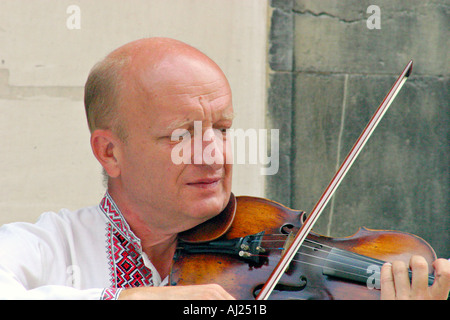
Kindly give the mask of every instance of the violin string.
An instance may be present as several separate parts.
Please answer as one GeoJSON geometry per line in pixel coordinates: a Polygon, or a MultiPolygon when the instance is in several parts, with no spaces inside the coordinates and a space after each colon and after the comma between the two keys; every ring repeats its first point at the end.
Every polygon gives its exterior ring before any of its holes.
{"type": "MultiPolygon", "coordinates": [[[[352,260],[370,262],[375,265],[381,267],[385,262],[368,257],[366,257],[349,251],[345,251],[337,248],[322,244],[318,242],[309,239],[305,239],[305,242],[311,243],[337,251],[347,253],[345,254],[339,254],[303,244],[302,244],[301,248],[307,248],[313,251],[317,251],[325,253],[329,255],[341,256],[352,260]],[[349,254],[355,256],[350,258],[349,254]]],[[[302,255],[311,257],[326,262],[330,262],[346,266],[350,268],[364,270],[362,271],[367,271],[367,269],[350,264],[314,255],[299,251],[295,255],[302,255]]],[[[349,274],[357,275],[357,274],[342,270],[325,266],[326,265],[316,265],[316,266],[330,269],[331,270],[338,271],[349,274]]],[[[293,261],[311,264],[302,260],[295,260],[293,261]]],[[[287,235],[282,234],[278,234],[275,236],[283,236],[287,237],[287,235]]],[[[285,249],[277,247],[273,249],[280,250],[285,249]]],[[[263,241],[271,241],[269,240],[260,240],[263,241]]],[[[282,240],[274,240],[277,241],[284,241],[282,240]]],[[[365,277],[360,275],[358,276],[365,277]]]]}
{"type": "MultiPolygon", "coordinates": [[[[303,243],[301,248],[308,248],[314,251],[318,251],[326,253],[344,257],[355,260],[360,261],[372,262],[372,263],[380,266],[385,262],[368,257],[351,252],[342,250],[335,247],[328,246],[311,240],[306,239],[305,242],[313,243],[325,247],[336,250],[337,251],[346,253],[346,255],[343,254],[339,255],[333,252],[331,252],[318,248],[309,246],[303,243]],[[358,258],[352,258],[347,255],[353,255],[358,258]]],[[[268,249],[277,249],[282,250],[285,248],[275,247],[273,248],[265,248],[268,249]]],[[[262,240],[262,242],[269,242],[272,240],[262,240]]],[[[302,254],[301,252],[297,252],[297,254],[302,254]]],[[[283,240],[274,240],[277,241],[285,241],[283,240]]],[[[328,261],[332,261],[334,260],[330,260],[328,261]]]]}
{"type": "MultiPolygon", "coordinates": [[[[302,244],[301,248],[307,248],[313,251],[318,251],[323,252],[329,255],[332,255],[358,261],[363,261],[379,267],[380,267],[386,262],[380,260],[362,255],[349,251],[344,250],[334,247],[320,243],[320,242],[308,239],[305,239],[305,242],[315,244],[326,248],[333,249],[338,252],[342,252],[340,255],[335,252],[328,251],[318,248],[309,246],[305,244],[302,244]]],[[[350,264],[342,262],[329,259],[315,255],[308,254],[300,251],[295,254],[298,255],[303,255],[311,257],[326,262],[331,262],[343,265],[352,268],[367,271],[367,269],[350,264]]],[[[357,274],[347,271],[329,267],[322,264],[313,264],[302,260],[298,260],[294,259],[293,261],[318,267],[327,268],[331,270],[362,277],[368,277],[364,275],[357,274]]],[[[268,234],[263,237],[270,236],[280,236],[287,237],[287,234],[268,234]]],[[[275,242],[284,241],[286,240],[259,240],[262,242],[275,242]]],[[[274,248],[264,248],[267,249],[284,250],[284,248],[276,247],[274,248]]],[[[370,275],[377,275],[381,272],[374,270],[370,275]]],[[[428,275],[429,279],[434,280],[434,275],[428,275]]]]}
{"type": "MultiPolygon", "coordinates": [[[[331,262],[345,266],[355,269],[364,270],[362,271],[367,271],[367,268],[360,267],[350,264],[325,258],[318,256],[313,255],[302,252],[298,252],[297,254],[307,256],[314,258],[318,260],[322,260],[326,262],[331,262]]],[[[336,271],[340,271],[345,272],[345,271],[339,269],[331,268],[326,266],[322,266],[336,271]]],[[[377,266],[382,266],[379,264],[377,264],[377,266]]],[[[300,260],[296,260],[297,262],[300,260]]],[[[351,258],[349,259],[354,259],[352,258],[351,258]]]]}
{"type": "MultiPolygon", "coordinates": [[[[333,249],[342,253],[344,253],[340,256],[344,256],[347,257],[350,255],[352,255],[356,257],[354,259],[361,261],[371,262],[374,264],[379,265],[383,265],[381,264],[385,263],[380,260],[362,255],[349,251],[344,250],[324,244],[320,243],[320,242],[308,239],[305,239],[304,243],[305,242],[310,243],[324,247],[329,249],[333,249]]],[[[286,237],[289,235],[283,234],[269,234],[263,236],[264,238],[267,236],[282,236],[286,237]]],[[[261,242],[271,242],[278,241],[283,242],[286,240],[284,239],[280,240],[261,240],[261,242]]],[[[315,250],[325,252],[329,252],[327,251],[322,249],[311,247],[308,248],[312,248],[315,250]]],[[[302,247],[308,247],[307,245],[303,244],[302,247]]],[[[252,240],[255,241],[259,241],[257,240],[252,240]]]]}
{"type": "MultiPolygon", "coordinates": [[[[356,273],[345,270],[330,267],[326,266],[323,264],[316,264],[309,262],[307,262],[303,260],[293,259],[292,261],[320,268],[325,268],[334,271],[338,271],[342,273],[359,277],[364,278],[362,279],[367,279],[372,276],[380,276],[380,271],[376,270],[376,269],[371,271],[371,273],[365,274],[356,273]]],[[[342,264],[342,265],[350,267],[354,269],[359,269],[363,270],[367,272],[367,269],[348,264],[342,262],[336,261],[322,257],[317,256],[299,252],[298,254],[309,256],[315,259],[320,260],[324,260],[325,262],[330,261],[334,263],[342,264]]],[[[430,275],[429,274],[429,279],[434,280],[434,276],[430,275]]],[[[256,256],[264,256],[262,255],[253,255],[256,256]]],[[[282,248],[274,248],[277,249],[284,249],[282,248]]],[[[380,267],[383,264],[379,264],[380,267]]]]}
{"type": "MultiPolygon", "coordinates": [[[[322,257],[316,255],[310,254],[303,252],[297,252],[296,255],[300,255],[307,256],[313,258],[317,260],[321,260],[324,262],[330,262],[351,268],[366,271],[368,270],[365,268],[356,266],[351,264],[322,257]]],[[[341,269],[333,268],[326,266],[323,264],[317,264],[319,265],[314,265],[316,266],[330,269],[331,270],[345,272],[343,273],[355,274],[343,270],[341,269]]],[[[334,253],[318,249],[321,251],[327,253],[330,255],[340,256],[338,254],[334,254],[334,253]]],[[[310,264],[309,263],[302,260],[294,260],[292,261],[301,262],[306,264],[310,264]]],[[[381,267],[383,263],[381,263],[377,261],[376,265],[381,267]]],[[[306,246],[301,246],[304,247],[309,248],[313,250],[317,248],[306,246]]],[[[356,260],[357,259],[353,258],[345,256],[345,258],[350,258],[348,259],[356,260]]],[[[274,248],[276,249],[283,250],[283,248],[274,248]]],[[[373,272],[376,273],[380,273],[378,272],[373,272]]]]}
{"type": "MultiPolygon", "coordinates": [[[[367,268],[360,267],[350,264],[325,258],[326,257],[321,257],[316,255],[312,255],[304,252],[297,252],[297,255],[301,255],[310,257],[317,260],[322,260],[322,263],[314,264],[314,263],[303,261],[305,260],[293,259],[292,261],[320,268],[325,268],[333,271],[337,271],[342,273],[359,277],[366,279],[371,276],[377,275],[378,276],[380,275],[380,271],[376,270],[376,269],[366,275],[367,274],[362,274],[353,272],[346,270],[335,268],[330,267],[323,264],[323,262],[330,262],[344,266],[348,267],[355,270],[355,271],[360,270],[367,272],[367,268]]],[[[383,266],[377,260],[377,266],[383,266]]],[[[312,247],[308,248],[316,249],[312,247]]],[[[326,250],[325,252],[329,253],[326,250]]]]}
{"type": "Polygon", "coordinates": [[[338,271],[346,274],[360,277],[364,279],[374,275],[379,275],[380,273],[381,272],[375,271],[373,273],[366,275],[359,274],[348,271],[338,269],[329,267],[323,265],[310,263],[302,260],[298,260],[294,259],[292,261],[299,263],[306,264],[314,267],[325,268],[335,271],[338,271]]]}
{"type": "MultiPolygon", "coordinates": [[[[334,271],[338,271],[342,273],[359,277],[365,279],[371,276],[376,275],[380,275],[379,271],[375,270],[371,273],[367,275],[360,274],[348,271],[349,270],[344,270],[330,267],[326,266],[323,264],[317,264],[309,262],[307,262],[303,260],[293,259],[292,261],[299,263],[305,264],[311,266],[321,268],[325,268],[334,271]]],[[[337,263],[350,267],[354,269],[360,269],[366,271],[366,269],[359,267],[336,261],[304,253],[298,253],[300,254],[312,257],[313,258],[319,260],[330,261],[336,263],[337,263]]],[[[265,256],[263,255],[258,255],[252,254],[252,256],[265,256]]]]}
{"type": "MultiPolygon", "coordinates": [[[[350,264],[325,258],[326,257],[322,257],[302,252],[297,252],[297,255],[300,255],[312,257],[314,259],[318,260],[322,260],[325,262],[330,262],[344,266],[346,266],[350,268],[364,270],[362,271],[367,271],[367,269],[350,264]]],[[[323,264],[314,264],[301,260],[293,259],[293,261],[318,267],[325,268],[330,269],[328,270],[338,271],[344,273],[358,276],[363,277],[368,277],[363,275],[354,273],[340,269],[327,266],[323,264]]],[[[256,254],[252,254],[252,256],[267,257],[267,255],[256,254]]],[[[381,273],[375,270],[371,275],[376,274],[381,273]]],[[[283,248],[270,248],[272,249],[283,250],[283,248]]],[[[380,266],[383,264],[378,264],[376,265],[380,266]]]]}
{"type": "MultiPolygon", "coordinates": [[[[376,269],[369,271],[372,273],[369,273],[367,268],[360,267],[350,264],[339,261],[334,261],[336,260],[329,259],[315,255],[308,254],[304,252],[297,252],[297,255],[301,255],[308,256],[314,259],[319,260],[323,260],[323,262],[330,262],[351,268],[355,270],[361,270],[366,272],[368,274],[360,274],[341,269],[335,268],[330,267],[323,264],[316,264],[304,261],[304,260],[293,259],[292,261],[308,265],[315,267],[324,268],[334,271],[337,271],[342,273],[359,277],[366,279],[371,276],[380,276],[380,272],[376,269]]],[[[252,254],[252,256],[267,257],[267,255],[256,254],[252,254]]],[[[377,260],[376,266],[380,267],[384,264],[377,260]]],[[[435,279],[433,275],[428,275],[428,277],[431,281],[435,279]]],[[[282,250],[285,248],[265,248],[270,249],[282,250]]],[[[333,255],[340,256],[335,254],[333,255]]]]}

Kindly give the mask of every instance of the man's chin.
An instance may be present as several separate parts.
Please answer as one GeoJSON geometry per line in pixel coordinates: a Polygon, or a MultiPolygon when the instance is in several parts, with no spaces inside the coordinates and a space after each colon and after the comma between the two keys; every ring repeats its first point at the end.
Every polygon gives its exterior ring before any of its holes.
{"type": "Polygon", "coordinates": [[[191,202],[190,215],[198,218],[205,221],[219,214],[225,208],[228,203],[230,197],[230,193],[221,192],[218,194],[212,194],[208,196],[195,194],[192,195],[193,197],[191,202]]]}
{"type": "Polygon", "coordinates": [[[210,241],[219,237],[228,229],[231,222],[229,212],[224,215],[219,215],[226,208],[229,203],[230,193],[225,196],[220,198],[210,199],[204,199],[201,201],[195,203],[196,206],[192,206],[185,213],[189,218],[190,224],[183,227],[185,227],[180,234],[180,239],[187,241],[210,241]]]}

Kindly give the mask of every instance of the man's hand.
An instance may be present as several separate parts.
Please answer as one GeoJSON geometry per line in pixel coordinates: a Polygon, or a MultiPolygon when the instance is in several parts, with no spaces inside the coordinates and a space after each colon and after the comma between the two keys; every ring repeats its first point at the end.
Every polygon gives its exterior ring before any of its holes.
{"type": "Polygon", "coordinates": [[[408,299],[425,300],[447,300],[450,289],[450,261],[443,259],[438,259],[433,262],[433,266],[435,270],[435,280],[432,286],[428,287],[428,265],[425,259],[420,256],[412,256],[410,262],[410,268],[412,271],[412,280],[409,279],[407,266],[402,261],[398,261],[391,263],[386,263],[381,270],[381,299],[386,300],[404,300],[408,299]]]}
{"type": "Polygon", "coordinates": [[[119,300],[193,300],[234,300],[234,298],[219,285],[215,284],[209,284],[205,285],[179,286],[155,287],[141,287],[122,290],[119,296],[119,300]]]}

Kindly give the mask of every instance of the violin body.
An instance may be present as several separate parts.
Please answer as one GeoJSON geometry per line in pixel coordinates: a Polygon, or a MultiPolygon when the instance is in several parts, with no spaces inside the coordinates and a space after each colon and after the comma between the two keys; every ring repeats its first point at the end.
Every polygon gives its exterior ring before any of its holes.
{"type": "MultiPolygon", "coordinates": [[[[215,240],[200,238],[201,224],[194,235],[181,235],[180,248],[175,257],[169,279],[169,285],[185,285],[215,283],[219,284],[233,296],[238,299],[254,299],[283,255],[282,248],[289,244],[290,234],[294,234],[306,219],[305,212],[290,209],[276,202],[262,198],[244,196],[234,198],[235,203],[230,207],[234,212],[233,220],[219,238],[215,240]],[[226,247],[235,248],[222,251],[226,247]],[[279,234],[274,238],[270,234],[279,234]]],[[[362,228],[353,235],[343,238],[332,238],[310,232],[295,259],[291,262],[272,293],[269,299],[380,299],[379,282],[379,271],[384,261],[403,260],[407,265],[412,255],[423,255],[430,265],[436,258],[435,252],[428,243],[414,235],[396,231],[374,230],[362,228]]]]}

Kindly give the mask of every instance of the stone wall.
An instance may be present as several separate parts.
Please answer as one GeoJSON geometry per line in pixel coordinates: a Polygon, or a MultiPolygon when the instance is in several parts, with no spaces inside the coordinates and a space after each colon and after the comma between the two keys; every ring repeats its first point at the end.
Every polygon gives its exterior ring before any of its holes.
{"type": "Polygon", "coordinates": [[[287,128],[281,145],[280,175],[268,178],[267,195],[294,208],[310,211],[368,121],[409,59],[414,61],[413,72],[363,151],[346,177],[315,227],[316,232],[333,236],[350,236],[361,226],[376,229],[393,229],[417,234],[430,242],[440,256],[450,257],[449,180],[448,160],[449,98],[449,3],[444,1],[305,1],[271,1],[273,8],[269,57],[270,71],[269,108],[272,112],[268,120],[269,126],[287,128]],[[368,21],[374,12],[367,12],[369,5],[378,5],[380,29],[368,29],[368,21]]]}

